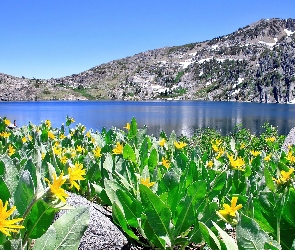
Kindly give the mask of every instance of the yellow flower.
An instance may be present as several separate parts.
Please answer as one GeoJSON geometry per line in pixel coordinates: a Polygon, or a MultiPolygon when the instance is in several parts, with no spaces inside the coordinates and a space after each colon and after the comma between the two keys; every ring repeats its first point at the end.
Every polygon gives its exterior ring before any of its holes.
{"type": "Polygon", "coordinates": [[[76,149],[77,152],[82,153],[84,152],[82,151],[86,150],[80,145],[78,145],[76,149]]]}
{"type": "Polygon", "coordinates": [[[22,143],[26,143],[27,142],[27,138],[25,137],[22,138],[22,143]]]}
{"type": "Polygon", "coordinates": [[[285,172],[287,171],[282,170],[280,173],[281,177],[277,179],[273,178],[273,179],[278,185],[283,184],[284,184],[291,178],[291,174],[294,172],[294,168],[290,168],[289,171],[285,172]]]}
{"type": "Polygon", "coordinates": [[[12,122],[8,119],[4,119],[4,122],[6,126],[9,126],[11,123],[12,122]]]}
{"type": "Polygon", "coordinates": [[[62,141],[65,137],[66,138],[67,137],[63,134],[60,134],[59,137],[62,141]]]}
{"type": "Polygon", "coordinates": [[[146,178],[141,178],[141,184],[146,185],[144,186],[150,187],[154,185],[156,183],[154,182],[150,182],[150,177],[146,178]]]}
{"type": "Polygon", "coordinates": [[[217,152],[219,151],[219,146],[221,145],[222,141],[221,139],[218,139],[211,141],[211,144],[214,151],[217,152]]]}
{"type": "Polygon", "coordinates": [[[55,139],[55,136],[52,131],[48,131],[48,137],[53,140],[55,139]]]}
{"type": "Polygon", "coordinates": [[[87,174],[85,169],[83,169],[83,165],[79,163],[74,163],[76,164],[72,167],[69,167],[68,170],[69,176],[69,180],[71,185],[70,187],[71,189],[74,185],[79,191],[80,187],[76,181],[83,180],[85,180],[86,179],[82,176],[87,174]]]}
{"type": "Polygon", "coordinates": [[[7,218],[10,217],[12,215],[16,208],[16,206],[15,206],[8,210],[7,211],[8,201],[6,201],[4,206],[3,207],[3,202],[0,198],[0,232],[8,236],[11,236],[9,232],[17,232],[17,229],[21,229],[25,227],[20,225],[15,225],[15,223],[22,221],[23,221],[23,218],[9,219],[7,218]]]}
{"type": "Polygon", "coordinates": [[[41,155],[42,161],[44,159],[46,154],[45,154],[43,151],[41,155]]]}
{"type": "Polygon", "coordinates": [[[28,135],[29,140],[31,141],[32,140],[32,136],[30,135],[28,135]]]}
{"type": "Polygon", "coordinates": [[[90,138],[91,137],[91,133],[89,131],[86,133],[86,137],[90,138]]]}
{"type": "Polygon", "coordinates": [[[245,148],[245,144],[243,143],[241,143],[240,148],[241,149],[245,148]]]}
{"type": "Polygon", "coordinates": [[[45,123],[45,124],[48,128],[51,127],[51,121],[50,120],[46,120],[45,123]]]}
{"type": "Polygon", "coordinates": [[[66,179],[64,178],[63,177],[63,173],[57,178],[56,174],[54,172],[54,179],[52,185],[50,182],[46,177],[45,179],[48,183],[50,188],[50,192],[61,200],[61,201],[66,202],[66,199],[64,198],[68,197],[68,195],[63,188],[60,187],[65,183],[66,179]]]}
{"type": "Polygon", "coordinates": [[[261,152],[259,151],[251,150],[251,154],[255,157],[261,154],[261,152]]]}
{"type": "Polygon", "coordinates": [[[12,134],[10,133],[5,131],[4,130],[1,134],[2,137],[7,138],[12,134]]]}
{"type": "Polygon", "coordinates": [[[94,145],[95,141],[95,138],[91,137],[91,141],[94,145]]]}
{"type": "Polygon", "coordinates": [[[66,164],[68,160],[69,159],[65,156],[64,156],[59,160],[64,164],[66,164]]]}
{"type": "Polygon", "coordinates": [[[122,127],[128,130],[130,130],[130,124],[128,122],[125,127],[122,127]]]}
{"type": "Polygon", "coordinates": [[[101,152],[101,148],[97,146],[93,151],[94,156],[98,158],[102,156],[101,152]]]}
{"type": "Polygon", "coordinates": [[[277,139],[274,137],[268,137],[270,138],[266,138],[265,141],[268,142],[273,142],[277,139]]]}
{"type": "Polygon", "coordinates": [[[266,162],[270,161],[272,154],[267,155],[265,158],[264,156],[264,161],[268,161],[266,162]]]}
{"type": "Polygon", "coordinates": [[[187,144],[183,142],[178,142],[176,141],[175,140],[174,145],[177,149],[181,149],[185,147],[187,144]]]}
{"type": "Polygon", "coordinates": [[[8,148],[8,155],[11,156],[16,152],[14,151],[16,151],[12,145],[9,145],[8,148]]]}
{"type": "Polygon", "coordinates": [[[76,121],[72,118],[70,118],[71,123],[74,123],[76,121]]]}
{"type": "Polygon", "coordinates": [[[53,146],[53,153],[58,156],[61,155],[62,148],[59,148],[55,146],[53,146]]]}
{"type": "Polygon", "coordinates": [[[208,163],[207,161],[207,167],[211,168],[214,164],[212,160],[211,159],[208,163]]]}
{"type": "Polygon", "coordinates": [[[122,154],[123,152],[123,144],[120,144],[120,142],[117,142],[116,145],[116,147],[112,150],[113,154],[122,154]]]}
{"type": "Polygon", "coordinates": [[[287,154],[286,160],[287,159],[289,161],[291,162],[289,163],[294,163],[295,161],[295,156],[293,156],[292,151],[289,151],[287,154]]]}
{"type": "Polygon", "coordinates": [[[243,165],[244,167],[245,163],[242,157],[237,157],[237,159],[234,159],[234,156],[229,154],[226,155],[228,156],[231,166],[235,169],[240,170],[244,171],[243,165]]]}
{"type": "Polygon", "coordinates": [[[217,152],[218,152],[218,156],[217,154],[216,159],[220,158],[224,153],[224,148],[219,148],[217,152]]]}
{"type": "Polygon", "coordinates": [[[159,144],[162,148],[165,144],[166,140],[164,137],[160,142],[159,140],[159,144]]]}
{"type": "Polygon", "coordinates": [[[233,218],[236,214],[237,210],[241,209],[242,208],[242,204],[236,205],[237,203],[238,197],[232,197],[231,204],[231,206],[230,206],[227,204],[223,204],[224,209],[223,210],[219,210],[219,212],[222,216],[226,217],[228,215],[232,216],[233,218]]]}
{"type": "Polygon", "coordinates": [[[168,160],[163,157],[162,158],[162,165],[168,169],[170,168],[170,164],[169,160],[168,160]]]}

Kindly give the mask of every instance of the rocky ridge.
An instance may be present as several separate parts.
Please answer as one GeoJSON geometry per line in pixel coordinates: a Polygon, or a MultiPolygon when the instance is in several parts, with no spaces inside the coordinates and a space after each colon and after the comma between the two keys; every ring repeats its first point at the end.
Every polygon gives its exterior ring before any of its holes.
{"type": "Polygon", "coordinates": [[[188,44],[181,46],[167,47],[148,51],[100,65],[78,74],[54,79],[38,79],[18,78],[0,73],[0,100],[5,101],[32,100],[77,100],[100,99],[137,100],[166,99],[212,100],[225,101],[241,101],[271,103],[295,103],[295,19],[274,19],[264,19],[240,29],[230,34],[202,42],[188,44]]]}

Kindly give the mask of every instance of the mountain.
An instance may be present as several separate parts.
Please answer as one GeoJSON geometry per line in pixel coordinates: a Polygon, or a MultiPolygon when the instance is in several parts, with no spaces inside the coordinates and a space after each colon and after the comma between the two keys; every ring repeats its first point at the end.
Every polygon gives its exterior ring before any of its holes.
{"type": "Polygon", "coordinates": [[[64,99],[68,100],[87,99],[149,100],[154,99],[177,99],[256,102],[271,103],[284,103],[295,102],[295,19],[274,19],[263,19],[238,30],[230,34],[218,37],[207,41],[188,44],[181,46],[167,47],[148,51],[100,65],[78,74],[60,78],[38,79],[18,78],[0,73],[0,97],[1,101],[64,99]]]}

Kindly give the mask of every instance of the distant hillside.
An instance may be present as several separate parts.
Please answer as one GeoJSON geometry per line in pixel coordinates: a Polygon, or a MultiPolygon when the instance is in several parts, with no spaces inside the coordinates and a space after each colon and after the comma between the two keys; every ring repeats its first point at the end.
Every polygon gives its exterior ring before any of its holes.
{"type": "Polygon", "coordinates": [[[56,79],[33,79],[21,78],[0,74],[0,100],[4,101],[25,100],[41,100],[56,99],[60,100],[93,99],[147,100],[154,99],[181,99],[204,100],[239,101],[279,103],[295,102],[295,19],[282,19],[275,18],[267,20],[263,19],[229,34],[207,41],[188,44],[181,46],[167,47],[148,51],[100,65],[78,74],[56,79]]]}

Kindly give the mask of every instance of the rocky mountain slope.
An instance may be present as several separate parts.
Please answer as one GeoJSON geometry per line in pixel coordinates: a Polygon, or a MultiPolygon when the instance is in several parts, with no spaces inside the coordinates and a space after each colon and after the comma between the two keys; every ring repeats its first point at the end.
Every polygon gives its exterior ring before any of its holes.
{"type": "Polygon", "coordinates": [[[182,46],[168,47],[148,51],[100,65],[78,74],[56,79],[36,79],[18,78],[0,73],[0,100],[5,101],[28,100],[42,100],[55,99],[59,100],[98,99],[138,100],[167,99],[217,100],[226,101],[243,101],[277,103],[295,102],[295,19],[264,19],[240,29],[230,34],[202,42],[187,44],[182,46]]]}

